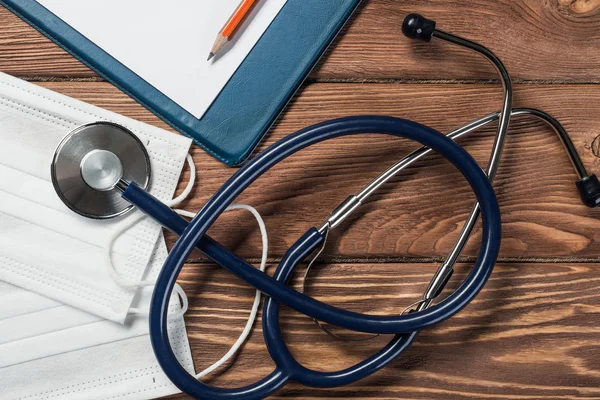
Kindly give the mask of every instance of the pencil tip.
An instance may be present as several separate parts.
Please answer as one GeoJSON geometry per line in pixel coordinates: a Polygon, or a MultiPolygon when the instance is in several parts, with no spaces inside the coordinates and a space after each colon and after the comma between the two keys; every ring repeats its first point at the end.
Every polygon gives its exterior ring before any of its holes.
{"type": "Polygon", "coordinates": [[[207,59],[207,61],[209,61],[214,57],[214,53],[210,52],[212,53],[209,53],[209,55],[207,59]]]}

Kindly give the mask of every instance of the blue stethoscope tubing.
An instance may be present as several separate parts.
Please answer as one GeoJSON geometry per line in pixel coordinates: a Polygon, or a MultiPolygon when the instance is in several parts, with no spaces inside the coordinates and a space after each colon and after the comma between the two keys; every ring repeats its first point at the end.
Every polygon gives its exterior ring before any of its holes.
{"type": "Polygon", "coordinates": [[[450,318],[462,309],[479,293],[491,274],[498,255],[501,237],[501,227],[499,207],[492,187],[486,175],[478,164],[465,150],[441,133],[420,124],[399,118],[376,116],[364,116],[336,119],[306,128],[275,143],[235,173],[213,196],[190,223],[133,184],[124,191],[124,197],[164,226],[180,236],[168,257],[156,282],[150,309],[150,337],[156,357],[167,376],[184,392],[201,399],[253,399],[264,398],[277,390],[289,380],[295,380],[309,386],[328,387],[351,383],[373,373],[394,359],[411,344],[419,331],[450,318]],[[405,138],[419,142],[444,156],[461,171],[473,190],[480,205],[482,218],[482,242],[479,254],[471,272],[456,291],[438,304],[426,310],[397,316],[376,316],[356,313],[334,307],[306,296],[290,288],[287,284],[296,266],[323,243],[324,236],[313,227],[286,253],[272,278],[258,270],[205,235],[217,218],[247,187],[268,170],[289,156],[311,145],[334,138],[364,133],[386,134],[405,138]],[[264,306],[263,329],[268,350],[276,365],[275,372],[254,384],[243,388],[231,389],[215,388],[198,381],[180,365],[170,346],[167,327],[169,302],[175,282],[190,253],[196,247],[210,258],[268,296],[264,306]],[[302,366],[293,358],[283,340],[279,327],[279,304],[288,306],[308,316],[342,327],[360,332],[396,335],[386,347],[372,357],[346,370],[330,373],[312,371],[302,366]]]}

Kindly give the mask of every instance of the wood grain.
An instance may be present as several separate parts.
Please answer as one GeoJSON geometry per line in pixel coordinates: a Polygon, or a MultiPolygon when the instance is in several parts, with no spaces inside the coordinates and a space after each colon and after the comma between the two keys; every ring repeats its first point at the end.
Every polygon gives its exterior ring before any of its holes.
{"type": "MultiPolygon", "coordinates": [[[[313,73],[312,78],[329,80],[345,79],[356,80],[385,79],[419,80],[456,79],[496,79],[494,71],[486,62],[450,45],[435,41],[429,44],[412,42],[402,36],[400,28],[403,19],[409,12],[418,12],[436,20],[439,28],[480,42],[495,51],[504,60],[514,79],[521,80],[572,82],[600,82],[600,2],[593,0],[479,0],[465,2],[457,0],[424,2],[415,0],[370,0],[365,2],[318,69],[313,73]]],[[[0,70],[17,76],[36,77],[97,77],[94,73],[6,10],[0,6],[0,70]]]]}
{"type": "MultiPolygon", "coordinates": [[[[505,259],[519,258],[546,259],[580,257],[595,261],[600,251],[600,213],[582,206],[574,186],[576,177],[555,134],[539,122],[517,119],[513,125],[496,184],[502,210],[504,235],[501,257],[505,259]]],[[[327,260],[364,258],[403,262],[414,257],[444,257],[451,248],[474,200],[462,177],[442,159],[434,157],[403,174],[374,197],[353,220],[334,233],[325,254],[327,260]]],[[[358,191],[385,168],[416,147],[408,141],[372,136],[340,139],[318,145],[291,158],[257,181],[239,200],[256,206],[264,216],[270,233],[270,256],[277,258],[311,226],[320,226],[332,209],[350,194],[358,191]]],[[[497,108],[500,96],[499,90],[493,86],[482,85],[312,84],[305,88],[289,108],[261,148],[307,125],[336,117],[357,114],[392,115],[412,119],[446,132],[497,108]]],[[[591,172],[600,170],[600,161],[589,148],[600,132],[599,116],[590,111],[590,105],[600,97],[600,87],[593,85],[516,85],[516,104],[541,108],[553,114],[566,125],[591,172]]],[[[156,118],[107,83],[59,82],[42,84],[52,89],[141,120],[163,126],[156,118]]],[[[260,239],[253,219],[239,211],[222,217],[210,233],[244,257],[259,257],[260,239]]],[[[196,212],[235,170],[226,167],[196,148],[194,152],[199,182],[190,200],[182,207],[196,212]]],[[[483,133],[460,141],[482,164],[486,164],[493,141],[493,127],[483,133]]],[[[477,254],[479,229],[464,254],[471,257],[477,254]]]]}
{"type": "MultiPolygon", "coordinates": [[[[455,317],[421,334],[412,348],[395,362],[375,375],[351,386],[330,390],[311,389],[295,384],[288,386],[273,398],[323,399],[328,398],[425,399],[600,399],[600,361],[598,347],[600,332],[597,322],[600,316],[598,264],[538,264],[504,263],[497,266],[492,278],[475,301],[455,317]]],[[[321,300],[356,311],[378,314],[395,314],[419,297],[436,268],[434,264],[336,264],[319,266],[309,280],[309,293],[321,300]]],[[[181,282],[190,297],[192,306],[186,317],[197,370],[207,367],[229,348],[243,327],[253,296],[252,289],[217,267],[206,264],[192,264],[185,267],[181,282]]],[[[299,361],[310,368],[332,371],[350,366],[378,350],[389,338],[383,337],[361,343],[337,341],[319,331],[310,319],[286,309],[281,322],[286,342],[299,361]]],[[[227,387],[236,387],[253,382],[271,372],[273,367],[263,342],[261,325],[257,324],[252,336],[233,364],[206,380],[212,384],[227,387]]],[[[470,270],[468,265],[460,265],[451,285],[454,289],[470,270]]],[[[295,279],[294,287],[299,288],[299,279],[295,279]]]]}
{"type": "MultiPolygon", "coordinates": [[[[293,383],[275,395],[274,399],[372,398],[377,399],[600,399],[599,257],[600,251],[600,211],[582,207],[574,187],[575,175],[554,133],[539,122],[521,118],[514,121],[496,184],[503,216],[502,260],[479,297],[457,316],[420,334],[415,345],[388,367],[357,384],[332,390],[310,389],[293,383]]],[[[482,42],[502,58],[516,82],[515,106],[538,107],[556,116],[568,129],[590,172],[600,172],[600,84],[600,0],[480,0],[468,1],[366,0],[313,74],[300,92],[259,149],[307,125],[338,117],[356,114],[392,115],[412,119],[446,132],[498,108],[501,94],[492,68],[477,56],[437,41],[428,44],[409,41],[400,34],[400,23],[408,12],[418,12],[438,21],[438,28],[482,42]]],[[[379,314],[397,313],[420,296],[438,264],[451,247],[474,200],[461,176],[437,156],[402,173],[335,234],[309,280],[309,294],[329,303],[357,311],[379,314]]],[[[338,203],[361,188],[386,167],[415,148],[414,142],[369,135],[323,143],[289,159],[255,183],[239,200],[256,206],[265,218],[270,235],[269,257],[274,264],[291,244],[311,226],[318,226],[338,203]]],[[[0,71],[33,80],[48,88],[166,129],[161,121],[5,9],[0,6],[0,71]]],[[[186,319],[197,370],[205,368],[221,356],[237,338],[246,320],[255,291],[239,280],[195,253],[179,278],[192,303],[186,319]]],[[[281,326],[293,354],[308,367],[332,371],[352,365],[378,350],[389,339],[384,337],[358,344],[336,341],[319,331],[308,318],[284,308],[281,326]]],[[[251,383],[272,371],[273,365],[264,345],[260,321],[236,361],[206,381],[219,386],[233,387],[251,383]]],[[[209,233],[241,256],[255,261],[260,253],[260,240],[254,220],[240,211],[223,215],[209,233]]],[[[193,152],[200,182],[184,208],[197,211],[235,170],[227,168],[196,147],[193,152]]],[[[460,142],[484,165],[493,142],[494,126],[460,142]]],[[[479,227],[468,247],[447,292],[463,280],[478,249],[479,227]]],[[[298,288],[302,269],[296,275],[293,286],[298,288]]],[[[185,171],[179,189],[190,175],[185,171]]]]}

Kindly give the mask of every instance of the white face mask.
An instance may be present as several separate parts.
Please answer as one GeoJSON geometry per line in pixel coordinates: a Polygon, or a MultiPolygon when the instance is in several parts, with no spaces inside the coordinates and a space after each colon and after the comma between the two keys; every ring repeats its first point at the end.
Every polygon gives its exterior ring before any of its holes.
{"type": "MultiPolygon", "coordinates": [[[[123,323],[130,309],[136,290],[119,286],[108,271],[105,264],[104,249],[106,241],[117,226],[128,219],[135,219],[138,210],[118,219],[101,221],[87,219],[75,214],[60,201],[53,188],[50,176],[50,165],[54,151],[60,141],[70,130],[84,123],[101,120],[108,120],[127,127],[137,135],[146,146],[151,159],[153,174],[151,193],[163,201],[171,200],[190,144],[190,140],[58,94],[0,73],[0,280],[7,282],[101,317],[123,323]]],[[[112,250],[112,261],[118,274],[131,281],[141,280],[161,230],[157,224],[146,217],[118,238],[112,250]]]]}
{"type": "MultiPolygon", "coordinates": [[[[49,165],[55,147],[65,134],[77,125],[93,120],[109,120],[125,126],[137,133],[149,150],[154,171],[153,194],[171,206],[189,194],[193,180],[177,199],[170,200],[190,144],[188,140],[43,89],[0,73],[0,249],[0,279],[31,290],[26,290],[0,281],[0,384],[3,399],[28,400],[56,398],[67,399],[145,399],[169,395],[178,391],[160,370],[150,346],[147,318],[136,313],[146,314],[154,281],[167,256],[159,226],[136,213],[113,221],[93,221],[74,214],[61,203],[50,184],[49,165]],[[151,271],[143,276],[149,259],[151,271]],[[105,317],[125,324],[107,321],[105,317]]],[[[169,330],[173,349],[184,368],[192,373],[193,365],[182,315],[187,306],[185,295],[181,294],[183,305],[174,297],[170,309],[169,330]]],[[[258,310],[261,294],[257,292],[250,317],[241,335],[230,351],[209,368],[197,374],[199,378],[215,370],[233,356],[249,335],[258,310]]],[[[258,221],[263,241],[261,271],[265,269],[267,257],[267,238],[265,225],[257,211],[247,205],[233,205],[229,208],[249,210],[258,221]]],[[[192,213],[176,210],[182,215],[192,217],[192,213]]]]}
{"type": "MultiPolygon", "coordinates": [[[[20,288],[0,282],[0,386],[3,400],[82,399],[147,399],[170,395],[178,392],[161,370],[153,354],[148,333],[148,320],[142,316],[130,316],[124,325],[105,320],[99,317],[61,304],[20,288]]],[[[183,367],[192,373],[193,367],[183,317],[169,320],[170,337],[174,351],[183,367]]],[[[166,246],[161,238],[151,260],[148,278],[153,279],[161,268],[166,256],[166,246]]],[[[141,299],[133,301],[135,305],[146,303],[151,294],[149,288],[140,289],[141,299]]],[[[174,300],[171,311],[177,311],[179,304],[174,300]]]]}

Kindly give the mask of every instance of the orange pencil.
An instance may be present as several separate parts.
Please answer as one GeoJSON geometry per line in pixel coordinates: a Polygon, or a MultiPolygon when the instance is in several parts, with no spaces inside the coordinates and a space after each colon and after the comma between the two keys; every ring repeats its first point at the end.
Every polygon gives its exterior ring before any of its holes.
{"type": "Polygon", "coordinates": [[[236,29],[248,13],[257,0],[243,0],[218,35],[210,52],[207,61],[213,58],[227,43],[233,36],[236,29]]]}

